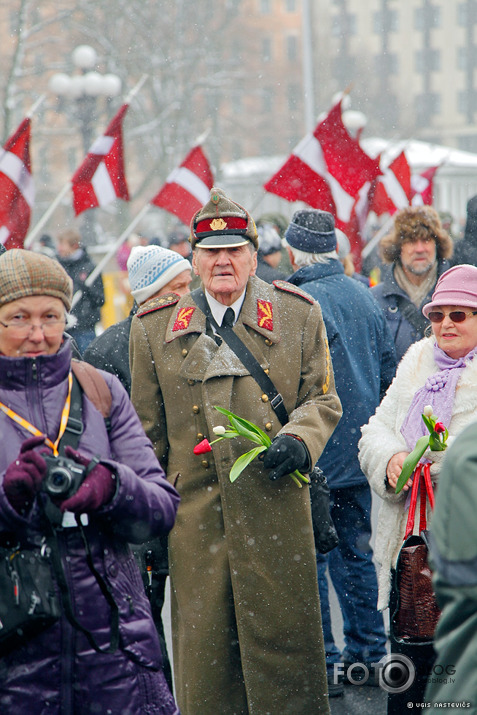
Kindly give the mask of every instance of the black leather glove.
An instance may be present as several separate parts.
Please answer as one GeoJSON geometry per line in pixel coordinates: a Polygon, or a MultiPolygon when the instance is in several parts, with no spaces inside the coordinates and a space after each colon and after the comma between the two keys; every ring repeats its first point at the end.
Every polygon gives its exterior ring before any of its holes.
{"type": "Polygon", "coordinates": [[[291,435],[283,434],[276,437],[268,449],[264,454],[263,463],[265,468],[273,470],[269,476],[270,480],[275,480],[296,470],[301,470],[309,467],[310,460],[307,448],[301,440],[291,435]]]}

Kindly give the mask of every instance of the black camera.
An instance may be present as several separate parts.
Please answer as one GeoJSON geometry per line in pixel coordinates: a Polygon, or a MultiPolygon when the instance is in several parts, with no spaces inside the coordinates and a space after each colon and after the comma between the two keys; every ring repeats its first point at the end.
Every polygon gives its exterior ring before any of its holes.
{"type": "Polygon", "coordinates": [[[47,473],[43,482],[43,490],[50,496],[58,499],[66,500],[76,492],[86,476],[86,467],[79,464],[74,461],[64,457],[45,456],[44,458],[47,465],[47,473]]]}

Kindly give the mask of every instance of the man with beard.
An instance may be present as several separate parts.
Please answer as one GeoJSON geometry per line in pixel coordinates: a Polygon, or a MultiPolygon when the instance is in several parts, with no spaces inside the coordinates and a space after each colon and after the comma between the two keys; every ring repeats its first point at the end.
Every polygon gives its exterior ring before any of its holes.
{"type": "Polygon", "coordinates": [[[442,227],[438,213],[431,206],[409,206],[397,212],[391,232],[380,241],[380,257],[390,267],[383,273],[382,282],[370,289],[382,308],[394,338],[398,362],[411,344],[421,339],[429,323],[421,313],[422,306],[430,301],[438,278],[450,267],[448,260],[452,256],[453,247],[452,240],[442,227]]]}

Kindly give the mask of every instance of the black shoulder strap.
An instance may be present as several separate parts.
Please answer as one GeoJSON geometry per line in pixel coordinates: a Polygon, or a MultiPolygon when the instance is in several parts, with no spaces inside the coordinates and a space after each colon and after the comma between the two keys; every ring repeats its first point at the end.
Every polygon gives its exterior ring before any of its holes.
{"type": "Polygon", "coordinates": [[[83,408],[82,393],[82,389],[76,377],[73,372],[73,382],[72,386],[70,410],[65,431],[60,441],[59,450],[63,456],[64,452],[66,446],[71,446],[75,451],[78,447],[79,440],[84,429],[82,417],[83,408]]]}
{"type": "Polygon", "coordinates": [[[278,391],[270,378],[265,372],[255,357],[235,333],[232,328],[218,325],[213,316],[206,298],[201,288],[198,288],[191,293],[192,298],[215,330],[236,354],[266,395],[270,398],[270,403],[276,414],[282,426],[289,422],[289,418],[283,400],[282,396],[278,391]]]}
{"type": "Polygon", "coordinates": [[[420,335],[424,336],[424,332],[429,323],[429,321],[424,317],[419,309],[411,302],[403,296],[396,294],[396,298],[399,310],[405,319],[418,331],[420,335]]]}
{"type": "Polygon", "coordinates": [[[50,519],[46,508],[44,508],[45,521],[48,529],[47,544],[50,550],[51,563],[55,574],[60,593],[65,616],[73,627],[83,633],[94,650],[101,653],[113,653],[117,650],[119,643],[119,608],[106,582],[94,565],[87,538],[80,520],[80,515],[76,516],[77,525],[80,530],[86,553],[87,563],[97,582],[103,595],[111,610],[110,639],[109,646],[102,648],[98,645],[92,633],[78,621],[74,613],[69,593],[69,589],[64,570],[59,548],[57,531],[50,519]]]}

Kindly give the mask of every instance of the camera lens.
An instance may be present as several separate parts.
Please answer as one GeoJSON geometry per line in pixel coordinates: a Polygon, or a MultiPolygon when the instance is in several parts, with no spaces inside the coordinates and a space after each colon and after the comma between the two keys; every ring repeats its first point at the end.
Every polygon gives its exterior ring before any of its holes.
{"type": "Polygon", "coordinates": [[[58,466],[51,470],[48,475],[46,483],[46,490],[52,495],[61,495],[67,493],[72,483],[72,476],[69,470],[60,466],[58,466]]]}

